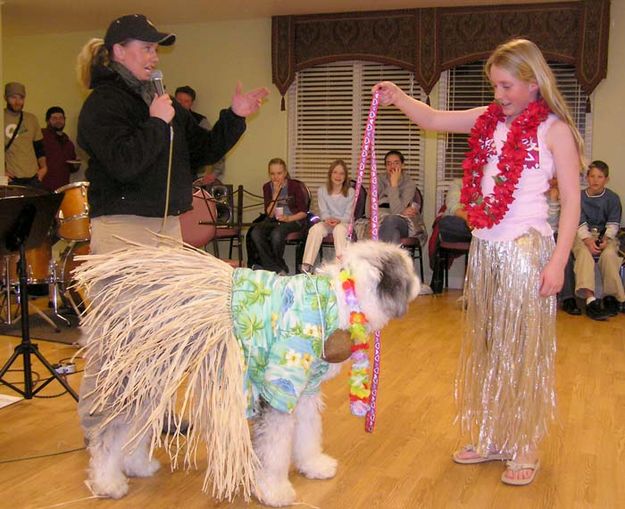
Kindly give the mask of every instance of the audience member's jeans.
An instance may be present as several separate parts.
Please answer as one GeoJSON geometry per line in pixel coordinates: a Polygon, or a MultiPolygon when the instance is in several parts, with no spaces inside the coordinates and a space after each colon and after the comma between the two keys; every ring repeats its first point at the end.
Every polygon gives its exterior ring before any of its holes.
{"type": "Polygon", "coordinates": [[[399,244],[401,238],[409,236],[409,228],[407,220],[403,217],[398,215],[388,215],[383,217],[379,230],[379,237],[382,241],[395,244],[399,244]]]}
{"type": "Polygon", "coordinates": [[[564,277],[564,281],[563,286],[561,290],[558,294],[558,300],[561,302],[567,299],[575,297],[575,285],[574,262],[574,258],[571,252],[565,268],[564,277]]]}
{"type": "Polygon", "coordinates": [[[9,185],[15,185],[35,188],[40,190],[47,191],[37,176],[27,178],[9,178],[9,185]]]}
{"type": "MultiPolygon", "coordinates": [[[[470,242],[472,237],[471,232],[464,219],[457,216],[448,215],[450,216],[444,216],[440,219],[438,224],[439,232],[439,239],[448,242],[470,242]]],[[[432,280],[430,285],[434,293],[438,293],[442,292],[443,286],[443,278],[444,268],[440,259],[438,240],[435,255],[435,260],[431,265],[433,268],[432,280]]]]}
{"type": "Polygon", "coordinates": [[[291,222],[280,222],[273,219],[266,219],[265,221],[254,224],[248,233],[256,249],[262,268],[266,270],[277,272],[289,272],[289,268],[283,258],[286,244],[286,238],[289,233],[300,231],[303,227],[301,222],[297,221],[291,222]]]}

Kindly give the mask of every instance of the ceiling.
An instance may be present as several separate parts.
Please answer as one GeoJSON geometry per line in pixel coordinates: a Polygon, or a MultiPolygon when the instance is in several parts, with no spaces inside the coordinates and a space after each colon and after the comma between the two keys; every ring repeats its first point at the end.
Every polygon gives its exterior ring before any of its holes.
{"type": "Polygon", "coordinates": [[[146,14],[157,26],[234,19],[245,19],[283,15],[417,8],[499,4],[542,3],[553,3],[561,0],[500,0],[496,2],[479,0],[208,0],[95,0],[0,0],[2,11],[2,33],[9,36],[88,31],[98,30],[104,32],[109,22],[121,15],[136,12],[146,14]]]}

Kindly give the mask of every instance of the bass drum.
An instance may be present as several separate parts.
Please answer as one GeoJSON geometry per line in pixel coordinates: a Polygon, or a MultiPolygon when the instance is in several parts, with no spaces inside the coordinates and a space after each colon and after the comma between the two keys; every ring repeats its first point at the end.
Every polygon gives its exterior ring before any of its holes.
{"type": "MultiPolygon", "coordinates": [[[[52,258],[52,248],[51,241],[48,237],[39,247],[25,250],[26,260],[27,284],[48,284],[51,280],[51,273],[50,266],[52,258]]],[[[19,254],[11,254],[0,257],[2,280],[3,284],[15,286],[19,285],[19,277],[18,270],[19,254]]]]}

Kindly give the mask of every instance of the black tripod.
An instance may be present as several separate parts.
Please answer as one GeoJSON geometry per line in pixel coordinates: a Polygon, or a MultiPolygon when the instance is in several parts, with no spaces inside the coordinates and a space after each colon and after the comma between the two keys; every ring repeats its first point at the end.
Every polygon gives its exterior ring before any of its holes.
{"type": "Polygon", "coordinates": [[[77,402],[78,396],[65,379],[61,377],[40,352],[37,345],[32,343],[30,339],[28,299],[27,268],[25,250],[37,247],[44,241],[64,194],[39,194],[39,191],[23,189],[23,193],[36,194],[29,196],[10,196],[0,197],[0,254],[6,255],[18,251],[20,256],[18,263],[21,312],[22,340],[6,363],[0,370],[0,382],[17,392],[27,399],[31,399],[55,378],[77,402]],[[23,356],[24,390],[6,381],[3,377],[19,356],[23,356]],[[36,356],[52,376],[34,390],[33,386],[31,355],[36,356]]]}

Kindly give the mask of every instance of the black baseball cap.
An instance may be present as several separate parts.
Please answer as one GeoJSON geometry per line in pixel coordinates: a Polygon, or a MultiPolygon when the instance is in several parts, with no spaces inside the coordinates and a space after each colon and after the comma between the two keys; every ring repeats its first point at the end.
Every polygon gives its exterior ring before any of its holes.
{"type": "Polygon", "coordinates": [[[112,48],[114,44],[121,43],[130,39],[140,40],[146,42],[158,43],[159,45],[168,46],[174,43],[176,38],[175,34],[159,32],[153,24],[144,15],[138,14],[130,14],[118,18],[111,23],[108,28],[104,38],[104,43],[107,49],[112,48]]]}

